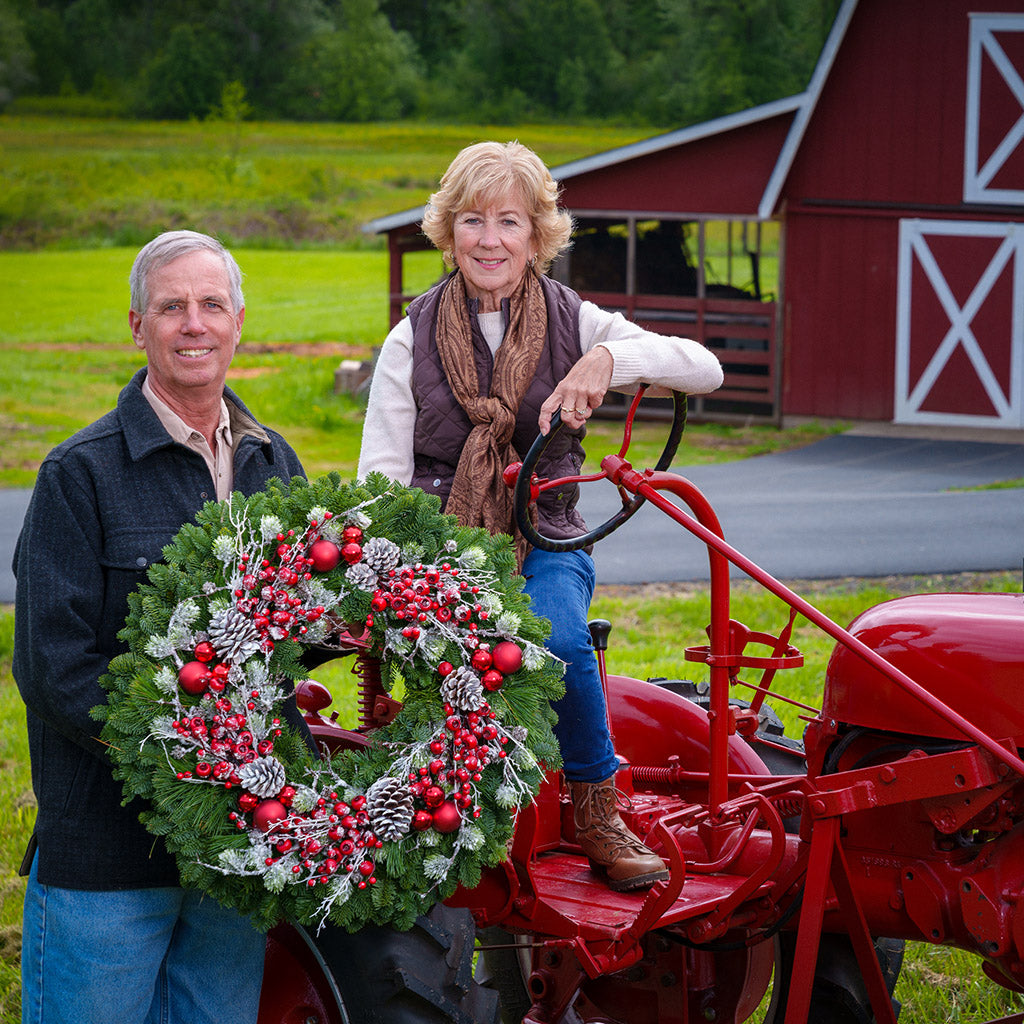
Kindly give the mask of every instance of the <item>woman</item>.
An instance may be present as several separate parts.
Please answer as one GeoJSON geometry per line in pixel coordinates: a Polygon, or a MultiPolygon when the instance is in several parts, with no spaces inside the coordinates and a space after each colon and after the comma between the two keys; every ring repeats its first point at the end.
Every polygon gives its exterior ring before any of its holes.
{"type": "MultiPolygon", "coordinates": [[[[384,343],[374,373],[363,434],[359,476],[375,471],[439,495],[445,510],[465,524],[513,535],[534,612],[552,621],[551,652],[565,662],[566,695],[554,706],[559,718],[556,730],[574,803],[578,839],[593,868],[605,874],[613,890],[639,889],[668,876],[662,861],[625,827],[617,811],[614,778],[618,765],[609,734],[601,685],[586,623],[595,580],[592,560],[587,552],[552,553],[530,548],[516,530],[502,469],[523,457],[539,430],[546,435],[558,408],[565,427],[548,446],[537,470],[548,479],[578,474],[583,460],[584,425],[610,388],[648,382],[690,393],[708,393],[722,384],[722,371],[714,355],[694,341],[651,334],[616,314],[609,314],[543,274],[554,258],[569,245],[572,218],[557,206],[557,186],[539,157],[519,143],[483,142],[458,153],[429,202],[421,228],[455,271],[415,301],[384,343]]],[[[580,536],[587,529],[576,508],[578,487],[542,494],[538,507],[540,533],[557,538],[580,536]]]]}

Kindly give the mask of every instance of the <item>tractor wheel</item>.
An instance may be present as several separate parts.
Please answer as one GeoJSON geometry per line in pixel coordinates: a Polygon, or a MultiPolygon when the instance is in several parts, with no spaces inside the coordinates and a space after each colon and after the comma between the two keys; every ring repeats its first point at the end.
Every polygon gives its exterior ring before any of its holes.
{"type": "MultiPolygon", "coordinates": [[[[850,941],[846,935],[826,934],[821,937],[807,1024],[871,1024],[875,1021],[866,987],[850,941]]],[[[764,1024],[780,1024],[784,1021],[796,938],[792,933],[781,936],[779,957],[770,1003],[763,1019],[764,1024]]],[[[892,998],[903,960],[904,944],[902,940],[882,938],[875,940],[875,950],[881,965],[888,992],[892,998]]],[[[894,1015],[898,1018],[901,1007],[899,1001],[893,998],[894,1015]]]]}
{"type": "Polygon", "coordinates": [[[480,930],[477,937],[484,950],[478,958],[476,972],[476,981],[498,993],[500,1006],[500,1019],[503,1024],[520,1024],[533,1002],[529,995],[526,982],[531,970],[531,951],[529,947],[516,948],[516,937],[498,926],[480,930]]]}
{"type": "Polygon", "coordinates": [[[388,928],[368,926],[353,934],[338,928],[326,928],[312,938],[332,980],[343,1019],[348,1024],[498,1024],[497,994],[479,985],[473,977],[474,925],[469,911],[438,905],[417,920],[411,931],[403,932],[388,928]]]}

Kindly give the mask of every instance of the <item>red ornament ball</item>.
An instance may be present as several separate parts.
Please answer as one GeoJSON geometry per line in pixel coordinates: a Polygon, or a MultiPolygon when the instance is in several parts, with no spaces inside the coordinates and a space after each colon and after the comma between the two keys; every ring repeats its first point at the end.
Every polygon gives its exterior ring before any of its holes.
{"type": "Polygon", "coordinates": [[[190,661],[183,665],[178,673],[178,682],[182,689],[190,695],[199,695],[206,691],[209,682],[207,665],[200,661],[190,661]]]}
{"type": "Polygon", "coordinates": [[[477,670],[482,672],[490,668],[492,663],[492,657],[491,653],[479,647],[473,654],[471,658],[471,665],[477,670]]]}
{"type": "Polygon", "coordinates": [[[328,540],[321,539],[314,542],[310,547],[306,556],[314,569],[319,572],[328,572],[335,568],[341,559],[341,550],[338,545],[328,540]]]}
{"type": "Polygon", "coordinates": [[[246,813],[255,809],[259,803],[259,798],[251,793],[246,792],[241,794],[238,799],[239,808],[246,813]]]}
{"type": "Polygon", "coordinates": [[[358,563],[362,558],[362,546],[357,543],[351,542],[345,544],[341,549],[341,555],[347,563],[352,564],[358,563]]]}
{"type": "Polygon", "coordinates": [[[202,641],[195,646],[195,658],[201,662],[207,663],[213,660],[216,655],[213,645],[208,641],[202,641]]]}
{"type": "Polygon", "coordinates": [[[433,813],[432,825],[435,831],[445,834],[457,831],[461,825],[462,820],[460,811],[454,802],[449,800],[440,805],[433,813]]]}
{"type": "Polygon", "coordinates": [[[503,685],[504,679],[503,674],[495,669],[490,669],[483,674],[482,679],[482,684],[485,689],[491,692],[498,690],[503,685]]]}
{"type": "Polygon", "coordinates": [[[423,810],[419,810],[414,813],[412,820],[412,828],[417,831],[424,831],[432,826],[433,817],[429,811],[423,810]]]}
{"type": "Polygon", "coordinates": [[[262,800],[253,812],[253,826],[263,832],[270,832],[288,816],[287,808],[279,800],[273,799],[262,800]]]}
{"type": "Polygon", "coordinates": [[[523,653],[519,645],[511,641],[502,641],[496,645],[491,653],[493,666],[504,674],[511,674],[519,670],[523,663],[523,653]]]}
{"type": "Polygon", "coordinates": [[[427,806],[433,808],[439,807],[444,801],[444,792],[439,786],[429,786],[425,791],[423,795],[423,799],[427,806]]]}
{"type": "Polygon", "coordinates": [[[363,539],[363,532],[361,528],[354,526],[348,526],[343,529],[342,538],[345,543],[361,543],[363,539]]]}

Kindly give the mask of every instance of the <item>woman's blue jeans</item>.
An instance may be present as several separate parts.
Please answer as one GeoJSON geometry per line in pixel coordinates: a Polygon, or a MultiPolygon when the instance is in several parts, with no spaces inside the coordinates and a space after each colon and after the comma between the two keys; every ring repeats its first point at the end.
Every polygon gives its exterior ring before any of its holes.
{"type": "Polygon", "coordinates": [[[218,904],[212,897],[174,887],[108,891],[73,890],[39,884],[34,863],[29,878],[24,907],[22,947],[22,1024],[215,1024],[256,1022],[262,981],[266,938],[247,918],[218,904]]]}
{"type": "Polygon", "coordinates": [[[566,779],[578,782],[599,782],[613,775],[619,766],[609,734],[604,696],[587,622],[595,584],[595,571],[591,557],[583,551],[555,553],[533,548],[524,561],[525,592],[530,596],[534,614],[552,621],[552,632],[546,648],[565,662],[566,695],[552,706],[559,716],[554,731],[560,745],[566,779]]]}

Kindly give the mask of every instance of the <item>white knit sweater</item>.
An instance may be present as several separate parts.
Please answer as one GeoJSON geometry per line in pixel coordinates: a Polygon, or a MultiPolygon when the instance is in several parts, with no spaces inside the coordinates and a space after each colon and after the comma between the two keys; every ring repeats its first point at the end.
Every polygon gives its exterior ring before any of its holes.
{"type": "MultiPolygon", "coordinates": [[[[612,314],[585,300],[579,310],[580,339],[583,354],[599,344],[607,349],[614,359],[610,389],[628,391],[642,382],[693,394],[706,394],[721,386],[724,375],[715,354],[691,339],[658,335],[644,330],[618,313],[612,314]]],[[[413,334],[409,318],[403,318],[387,336],[375,367],[364,425],[358,471],[360,479],[375,470],[405,485],[411,481],[414,467],[413,440],[417,411],[412,390],[413,334]]],[[[480,327],[492,352],[496,352],[504,335],[503,312],[479,314],[480,327]]]]}

